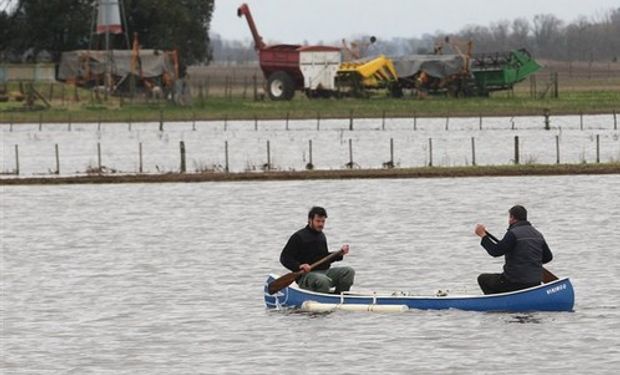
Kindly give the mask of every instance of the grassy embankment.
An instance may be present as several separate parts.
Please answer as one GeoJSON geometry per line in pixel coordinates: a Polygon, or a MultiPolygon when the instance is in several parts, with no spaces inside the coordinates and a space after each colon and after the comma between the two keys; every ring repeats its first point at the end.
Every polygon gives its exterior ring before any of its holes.
{"type": "MultiPolygon", "coordinates": [[[[504,93],[498,93],[489,98],[461,98],[429,97],[422,99],[405,98],[395,99],[379,96],[368,99],[319,99],[309,100],[299,93],[292,102],[275,102],[268,100],[255,101],[239,97],[227,98],[211,96],[207,98],[194,97],[192,106],[182,107],[155,101],[132,104],[128,99],[110,98],[105,102],[98,100],[87,90],[77,89],[79,101],[75,100],[75,89],[71,86],[56,84],[55,90],[51,90],[45,85],[38,85],[38,90],[47,98],[51,97],[52,107],[38,110],[24,110],[22,103],[11,101],[0,104],[0,123],[41,122],[106,122],[159,121],[163,113],[163,121],[243,119],[284,119],[288,115],[292,119],[309,118],[348,118],[352,113],[355,118],[371,117],[380,118],[384,113],[388,117],[417,117],[500,116],[541,115],[547,108],[551,115],[570,114],[590,114],[620,112],[620,90],[579,91],[568,90],[561,92],[559,98],[532,99],[522,90],[516,90],[514,97],[504,93]],[[62,91],[64,100],[60,96],[62,91]]],[[[15,87],[8,88],[14,91],[15,87]]]]}
{"type": "Polygon", "coordinates": [[[518,165],[496,166],[450,167],[425,167],[415,168],[334,170],[253,172],[233,173],[171,173],[155,175],[93,175],[70,177],[36,177],[0,179],[0,185],[90,184],[131,183],[195,182],[240,181],[297,180],[341,179],[416,178],[430,178],[519,176],[565,175],[620,174],[620,163],[604,163],[602,164],[571,164],[549,165],[518,165]]]}

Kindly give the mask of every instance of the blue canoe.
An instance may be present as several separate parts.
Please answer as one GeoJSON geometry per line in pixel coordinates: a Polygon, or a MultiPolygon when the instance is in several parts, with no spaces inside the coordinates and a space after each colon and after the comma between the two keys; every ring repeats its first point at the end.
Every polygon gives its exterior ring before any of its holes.
{"type": "Polygon", "coordinates": [[[319,293],[299,288],[296,283],[272,295],[268,293],[267,286],[279,276],[270,274],[264,285],[264,296],[266,307],[270,309],[292,309],[301,308],[304,302],[312,301],[320,304],[341,305],[355,304],[360,305],[395,305],[406,306],[410,309],[432,310],[453,309],[476,311],[516,312],[543,311],[573,311],[574,301],[574,291],[569,278],[564,278],[538,286],[513,292],[489,295],[458,295],[436,296],[418,296],[381,294],[344,294],[340,295],[319,293]]]}

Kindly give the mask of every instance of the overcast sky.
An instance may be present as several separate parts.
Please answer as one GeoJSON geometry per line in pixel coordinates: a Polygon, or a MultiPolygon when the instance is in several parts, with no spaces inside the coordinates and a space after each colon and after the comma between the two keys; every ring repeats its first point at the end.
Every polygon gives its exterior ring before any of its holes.
{"type": "MultiPolygon", "coordinates": [[[[589,18],[601,16],[611,9],[620,8],[620,0],[414,0],[244,0],[249,5],[260,33],[266,41],[274,40],[291,43],[300,43],[306,40],[311,43],[337,41],[357,35],[374,35],[380,38],[405,37],[420,37],[425,33],[434,33],[439,30],[448,33],[458,32],[464,26],[472,24],[487,26],[491,23],[503,19],[512,20],[518,17],[526,17],[530,22],[535,14],[552,13],[566,22],[571,22],[583,15],[589,18]]],[[[236,18],[236,10],[243,0],[216,0],[210,32],[219,34],[225,39],[249,40],[251,36],[245,19],[236,18]]]]}

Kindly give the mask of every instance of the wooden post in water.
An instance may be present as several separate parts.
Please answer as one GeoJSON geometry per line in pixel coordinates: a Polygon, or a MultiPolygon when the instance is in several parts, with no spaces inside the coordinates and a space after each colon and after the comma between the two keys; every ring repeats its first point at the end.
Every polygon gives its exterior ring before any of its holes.
{"type": "Polygon", "coordinates": [[[475,143],[475,138],[473,137],[471,137],[471,144],[472,162],[472,166],[475,166],[476,164],[476,160],[475,143]]]}
{"type": "Polygon", "coordinates": [[[39,121],[39,125],[38,130],[41,131],[42,131],[42,114],[40,113],[38,117],[39,121]]]}
{"type": "Polygon", "coordinates": [[[416,131],[417,131],[417,115],[414,111],[413,118],[413,130],[416,131]]]}
{"type": "Polygon", "coordinates": [[[101,150],[101,146],[99,142],[97,144],[97,149],[98,167],[98,173],[101,173],[102,171],[102,165],[101,150]]]}
{"type": "Polygon", "coordinates": [[[617,115],[616,110],[613,110],[614,127],[614,130],[617,130],[617,115]]]}
{"type": "Polygon", "coordinates": [[[15,175],[19,175],[20,174],[19,157],[18,145],[16,144],[14,148],[15,150],[15,166],[16,164],[15,171],[15,175]]]}
{"type": "Polygon", "coordinates": [[[70,112],[68,115],[68,131],[71,131],[72,123],[72,116],[70,112]]]}
{"type": "Polygon", "coordinates": [[[351,169],[353,168],[353,154],[352,139],[350,139],[348,140],[349,150],[349,162],[347,165],[348,168],[351,169]]]}
{"type": "Polygon", "coordinates": [[[184,141],[180,141],[180,173],[185,173],[186,171],[186,153],[184,141]]]}
{"type": "Polygon", "coordinates": [[[270,142],[268,139],[266,143],[267,156],[267,160],[266,169],[267,171],[271,170],[271,159],[270,146],[270,142]]]}
{"type": "Polygon", "coordinates": [[[163,109],[160,109],[159,114],[159,131],[162,132],[163,132],[164,128],[164,120],[163,109]]]}
{"type": "Polygon", "coordinates": [[[196,131],[196,115],[194,111],[192,111],[192,131],[196,131]]]}
{"type": "Polygon", "coordinates": [[[544,114],[545,130],[550,130],[550,116],[549,109],[547,108],[544,109],[544,114]]]}
{"type": "Polygon", "coordinates": [[[386,112],[384,109],[382,112],[382,129],[384,132],[385,128],[385,122],[386,112]]]}
{"type": "Polygon", "coordinates": [[[313,161],[312,144],[312,140],[310,140],[308,141],[309,151],[309,161],[307,165],[306,164],[306,169],[310,170],[314,169],[313,161]]]}
{"type": "Polygon", "coordinates": [[[560,164],[560,144],[559,135],[556,135],[555,139],[556,141],[556,164],[560,164]]]}
{"type": "Polygon", "coordinates": [[[600,163],[600,135],[597,134],[596,137],[596,163],[600,163]]]}
{"type": "Polygon", "coordinates": [[[317,126],[316,130],[319,131],[320,131],[320,126],[321,116],[320,112],[317,112],[317,126]]]}
{"type": "Polygon", "coordinates": [[[289,129],[289,122],[290,114],[287,110],[285,122],[285,130],[288,131],[289,129]]]}
{"type": "Polygon", "coordinates": [[[228,173],[229,171],[229,162],[228,145],[228,141],[225,141],[225,172],[228,173]]]}
{"type": "Polygon", "coordinates": [[[54,174],[59,175],[60,173],[60,169],[59,152],[59,148],[58,144],[55,144],[55,152],[56,168],[54,174]]]}
{"type": "Polygon", "coordinates": [[[449,116],[447,116],[446,119],[445,126],[445,130],[448,131],[449,129],[449,116]]]}
{"type": "Polygon", "coordinates": [[[519,136],[515,136],[514,141],[514,161],[517,166],[520,162],[519,157],[520,152],[519,151],[519,136]]]}
{"type": "Polygon", "coordinates": [[[349,125],[349,130],[352,131],[354,130],[353,112],[353,111],[354,110],[350,110],[349,125]]]}
{"type": "Polygon", "coordinates": [[[479,114],[479,130],[482,130],[483,126],[483,119],[482,114],[479,114]]]}
{"type": "Polygon", "coordinates": [[[433,160],[432,143],[432,138],[429,138],[429,167],[432,167],[433,165],[433,160]]]}
{"type": "Polygon", "coordinates": [[[393,138],[390,138],[390,162],[389,166],[390,168],[394,168],[394,143],[393,138]]]}
{"type": "Polygon", "coordinates": [[[254,116],[254,127],[255,129],[253,130],[258,131],[258,119],[256,113],[254,116]]]}
{"type": "Polygon", "coordinates": [[[143,173],[143,147],[142,142],[139,142],[139,173],[143,173]]]}
{"type": "Polygon", "coordinates": [[[97,131],[101,131],[101,113],[98,113],[98,124],[97,131]]]}
{"type": "Polygon", "coordinates": [[[583,130],[583,111],[580,111],[580,130],[583,130]]]}

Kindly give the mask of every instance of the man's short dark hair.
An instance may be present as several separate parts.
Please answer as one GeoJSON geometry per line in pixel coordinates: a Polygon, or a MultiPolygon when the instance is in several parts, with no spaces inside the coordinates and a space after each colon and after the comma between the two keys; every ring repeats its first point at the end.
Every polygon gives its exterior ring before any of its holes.
{"type": "Polygon", "coordinates": [[[316,216],[317,216],[328,218],[326,210],[323,207],[315,206],[311,208],[308,214],[308,219],[312,219],[316,216]]]}
{"type": "Polygon", "coordinates": [[[527,220],[527,211],[523,206],[519,205],[514,205],[509,211],[510,215],[514,217],[515,219],[520,221],[527,220]]]}

